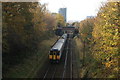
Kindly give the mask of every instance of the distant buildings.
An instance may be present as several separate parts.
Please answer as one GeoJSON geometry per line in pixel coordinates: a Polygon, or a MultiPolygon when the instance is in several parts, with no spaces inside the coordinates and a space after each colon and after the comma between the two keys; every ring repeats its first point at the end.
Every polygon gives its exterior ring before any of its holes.
{"type": "Polygon", "coordinates": [[[64,21],[66,22],[66,10],[68,9],[64,8],[60,8],[59,10],[59,14],[61,14],[64,18],[65,20],[64,21]]]}
{"type": "Polygon", "coordinates": [[[94,16],[87,16],[87,18],[94,18],[94,16]]]}

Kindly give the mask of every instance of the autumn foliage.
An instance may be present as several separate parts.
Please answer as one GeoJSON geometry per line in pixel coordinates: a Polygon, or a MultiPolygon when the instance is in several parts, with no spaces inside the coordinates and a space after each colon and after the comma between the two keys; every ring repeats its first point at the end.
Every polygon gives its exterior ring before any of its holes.
{"type": "Polygon", "coordinates": [[[114,76],[112,77],[117,77],[117,75],[116,75],[118,71],[118,59],[120,56],[118,53],[119,53],[119,29],[120,23],[119,18],[120,20],[120,14],[119,10],[120,6],[120,3],[116,2],[110,2],[112,3],[108,2],[110,3],[105,4],[103,8],[102,6],[96,18],[96,20],[94,28],[92,33],[94,41],[93,39],[94,44],[95,43],[93,48],[93,52],[94,56],[98,61],[102,62],[102,64],[104,64],[106,68],[109,68],[109,76],[107,75],[109,77],[114,76]]]}
{"type": "Polygon", "coordinates": [[[101,66],[98,69],[99,72],[97,73],[96,71],[96,74],[100,74],[96,76],[102,78],[116,78],[118,77],[119,65],[118,65],[120,57],[119,52],[120,54],[120,49],[119,51],[120,46],[119,41],[120,41],[119,37],[120,21],[120,3],[118,2],[109,2],[105,4],[100,8],[100,9],[96,17],[95,17],[93,22],[86,20],[80,22],[80,26],[81,36],[83,40],[86,40],[86,43],[91,43],[86,46],[90,46],[91,55],[92,55],[95,60],[100,64],[95,66],[101,66]]]}

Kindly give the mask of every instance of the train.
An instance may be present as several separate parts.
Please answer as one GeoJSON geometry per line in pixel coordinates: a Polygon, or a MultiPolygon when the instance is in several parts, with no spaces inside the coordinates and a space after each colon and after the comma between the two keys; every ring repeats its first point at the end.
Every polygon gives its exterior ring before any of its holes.
{"type": "Polygon", "coordinates": [[[67,40],[67,34],[63,34],[55,43],[51,48],[49,52],[49,58],[50,62],[57,62],[58,64],[59,60],[60,62],[61,56],[63,52],[64,47],[67,40]]]}

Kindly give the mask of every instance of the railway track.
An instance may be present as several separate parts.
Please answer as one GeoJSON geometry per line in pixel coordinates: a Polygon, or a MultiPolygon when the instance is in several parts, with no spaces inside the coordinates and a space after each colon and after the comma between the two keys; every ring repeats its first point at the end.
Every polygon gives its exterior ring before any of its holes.
{"type": "MultiPolygon", "coordinates": [[[[72,58],[73,60],[72,55],[73,57],[73,53],[72,49],[73,51],[72,47],[71,48],[71,66],[70,64],[71,68],[71,80],[72,80],[73,76],[72,77],[73,73],[73,68],[72,70],[73,67],[72,58]]],[[[72,41],[71,40],[71,45],[70,46],[72,46],[72,41]]]]}
{"type": "Polygon", "coordinates": [[[62,80],[64,79],[66,70],[67,63],[68,53],[69,41],[68,39],[68,41],[66,51],[66,55],[65,60],[64,69],[62,77],[62,80]]]}
{"type": "Polygon", "coordinates": [[[62,80],[65,78],[68,78],[72,80],[73,77],[72,74],[73,76],[72,71],[72,65],[73,67],[72,62],[72,40],[73,39],[69,38],[67,47],[66,51],[67,49],[66,54],[66,58],[65,59],[64,70],[62,80]]]}
{"type": "Polygon", "coordinates": [[[72,69],[73,71],[72,65],[73,67],[72,60],[72,51],[73,53],[72,48],[72,39],[70,38],[68,38],[63,52],[60,62],[56,64],[57,63],[54,64],[53,62],[52,64],[50,63],[47,64],[46,62],[46,66],[44,67],[46,67],[44,71],[43,69],[43,73],[42,71],[41,74],[37,74],[41,76],[38,78],[42,78],[42,80],[50,79],[53,80],[56,78],[59,78],[63,80],[66,78],[68,78],[72,80],[73,78],[73,74],[71,73],[73,73],[72,69]]]}
{"type": "Polygon", "coordinates": [[[51,78],[49,79],[53,80],[56,72],[56,66],[53,67],[51,64],[50,68],[49,66],[43,78],[43,80],[47,79],[45,78],[51,78]]]}
{"type": "MultiPolygon", "coordinates": [[[[62,58],[60,62],[61,63],[56,64],[55,62],[55,64],[53,63],[48,65],[48,67],[45,72],[43,76],[43,80],[45,80],[49,78],[49,79],[53,80],[55,78],[62,78],[63,76],[64,73],[65,75],[65,70],[67,62],[67,58],[65,57],[67,57],[66,53],[68,47],[68,44],[64,47],[67,47],[67,48],[65,48],[64,52],[62,56],[62,58]]],[[[68,43],[68,41],[66,42],[68,43]]]]}

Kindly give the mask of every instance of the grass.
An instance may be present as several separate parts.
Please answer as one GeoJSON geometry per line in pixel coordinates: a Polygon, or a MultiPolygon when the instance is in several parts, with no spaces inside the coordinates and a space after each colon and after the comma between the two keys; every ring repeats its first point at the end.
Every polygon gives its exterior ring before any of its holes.
{"type": "Polygon", "coordinates": [[[29,58],[24,59],[23,63],[21,63],[18,65],[14,66],[14,67],[9,69],[5,75],[6,78],[34,78],[34,76],[35,76],[37,71],[41,68],[45,61],[48,57],[48,51],[50,50],[50,46],[56,41],[57,37],[53,37],[53,38],[48,39],[50,40],[44,40],[41,42],[39,44],[40,49],[39,50],[36,54],[35,52],[34,55],[27,57],[29,58]]]}
{"type": "Polygon", "coordinates": [[[80,79],[81,77],[81,71],[80,73],[81,70],[83,57],[83,44],[80,39],[76,37],[74,41],[75,45],[75,46],[74,50],[75,48],[74,52],[76,55],[77,60],[76,58],[77,61],[78,68],[79,74],[80,79]]]}

